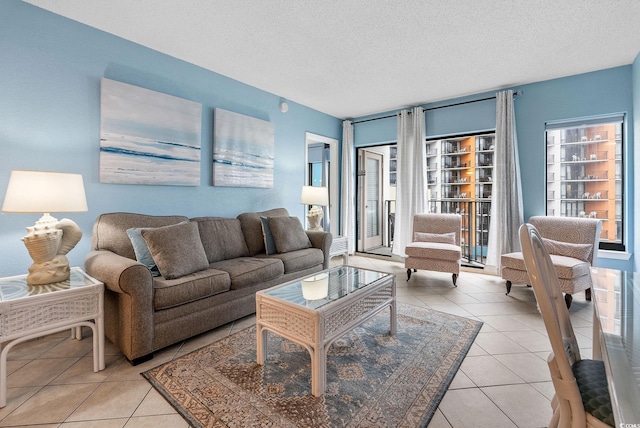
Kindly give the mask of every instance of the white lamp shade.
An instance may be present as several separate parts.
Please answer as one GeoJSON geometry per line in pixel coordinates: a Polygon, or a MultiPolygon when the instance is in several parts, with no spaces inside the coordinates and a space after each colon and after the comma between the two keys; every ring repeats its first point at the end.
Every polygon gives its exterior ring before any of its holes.
{"type": "Polygon", "coordinates": [[[14,170],[11,174],[2,209],[3,212],[24,213],[80,212],[88,211],[82,175],[78,174],[38,171],[14,170]]]}
{"type": "Polygon", "coordinates": [[[304,279],[303,278],[301,286],[303,298],[306,300],[317,300],[326,298],[328,296],[328,292],[329,278],[327,273],[321,273],[310,278],[304,279]]]}
{"type": "Polygon", "coordinates": [[[301,196],[301,204],[308,205],[328,206],[328,194],[327,187],[321,186],[303,186],[301,196]]]}

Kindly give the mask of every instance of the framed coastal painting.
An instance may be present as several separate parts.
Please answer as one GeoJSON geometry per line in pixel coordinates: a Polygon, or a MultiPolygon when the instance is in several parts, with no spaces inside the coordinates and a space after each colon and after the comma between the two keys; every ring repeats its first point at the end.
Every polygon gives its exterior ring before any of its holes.
{"type": "Polygon", "coordinates": [[[213,178],[213,186],[273,188],[274,164],[274,126],[270,122],[226,110],[216,108],[214,112],[213,178]]]}
{"type": "Polygon", "coordinates": [[[101,83],[100,183],[194,186],[200,186],[201,138],[202,107],[199,103],[104,78],[101,83]]]}

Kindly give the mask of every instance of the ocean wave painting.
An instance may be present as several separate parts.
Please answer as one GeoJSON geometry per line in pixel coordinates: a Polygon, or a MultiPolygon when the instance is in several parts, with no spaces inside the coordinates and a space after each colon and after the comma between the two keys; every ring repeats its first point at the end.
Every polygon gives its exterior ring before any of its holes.
{"type": "Polygon", "coordinates": [[[215,109],[214,114],[213,180],[213,186],[273,188],[274,162],[274,128],[272,123],[262,120],[221,109],[215,109]]]}
{"type": "Polygon", "coordinates": [[[105,183],[193,186],[200,186],[201,137],[202,105],[195,102],[103,78],[101,93],[100,182],[105,183]]]}

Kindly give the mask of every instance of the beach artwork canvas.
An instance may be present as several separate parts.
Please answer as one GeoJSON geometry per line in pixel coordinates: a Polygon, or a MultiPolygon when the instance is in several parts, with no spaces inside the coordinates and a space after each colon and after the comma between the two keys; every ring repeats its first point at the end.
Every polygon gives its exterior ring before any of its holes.
{"type": "Polygon", "coordinates": [[[101,85],[100,183],[193,186],[200,186],[201,134],[202,112],[201,104],[180,98],[108,79],[103,78],[101,85]]]}
{"type": "Polygon", "coordinates": [[[274,171],[274,127],[272,123],[248,116],[216,108],[214,112],[213,180],[214,186],[240,187],[272,188],[274,171]]]}

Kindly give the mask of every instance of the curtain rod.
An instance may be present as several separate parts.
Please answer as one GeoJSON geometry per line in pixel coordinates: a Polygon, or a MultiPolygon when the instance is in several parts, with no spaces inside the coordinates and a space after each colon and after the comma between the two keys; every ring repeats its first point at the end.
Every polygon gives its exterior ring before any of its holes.
{"type": "MultiPolygon", "coordinates": [[[[435,107],[427,108],[423,108],[423,112],[426,111],[434,110],[462,105],[468,104],[490,100],[496,98],[496,96],[491,96],[493,97],[488,97],[480,99],[461,102],[445,105],[435,107]]],[[[368,122],[383,119],[392,118],[397,116],[397,114],[389,115],[381,117],[369,119],[353,122],[354,126],[356,124],[368,122]]],[[[514,92],[514,97],[521,94],[523,92],[521,91],[514,92]]],[[[408,112],[411,113],[411,111],[408,112]]]]}

